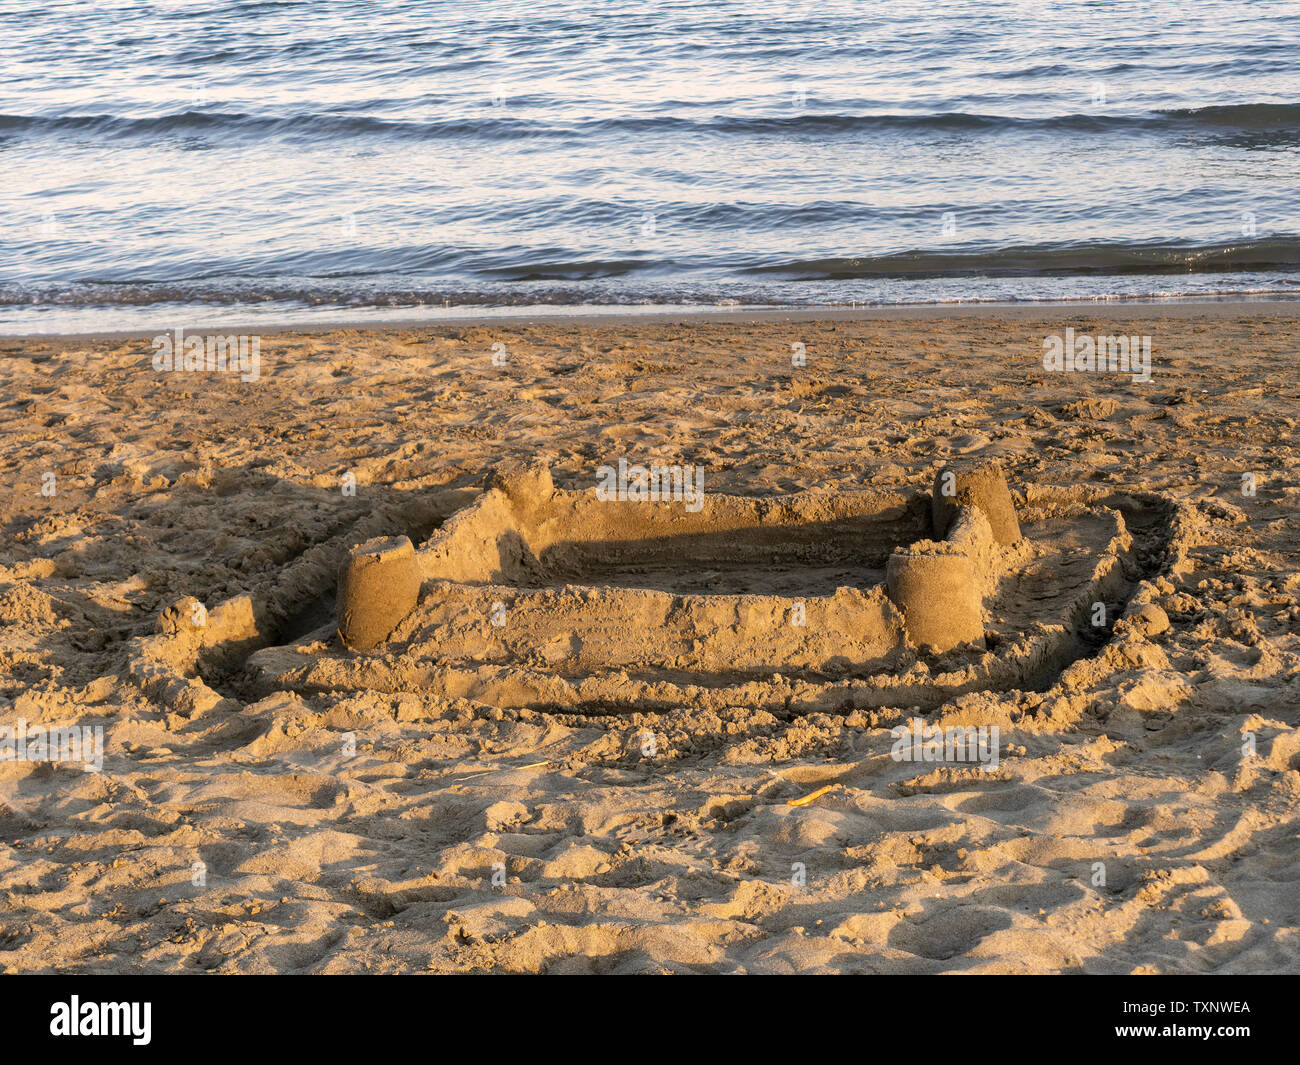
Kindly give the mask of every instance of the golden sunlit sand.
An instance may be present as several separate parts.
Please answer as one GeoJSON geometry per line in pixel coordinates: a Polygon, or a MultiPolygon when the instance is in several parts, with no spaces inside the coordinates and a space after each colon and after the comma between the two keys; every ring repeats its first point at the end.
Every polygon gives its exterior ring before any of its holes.
{"type": "MultiPolygon", "coordinates": [[[[0,340],[4,550],[0,558],[0,721],[35,728],[103,726],[102,771],[66,762],[0,761],[0,966],[21,971],[444,972],[1271,972],[1298,967],[1300,628],[1297,320],[1287,307],[1236,306],[594,321],[585,319],[262,334],[259,373],[154,372],[152,337],[0,340]],[[338,639],[339,573],[353,548],[379,537],[405,575],[396,628],[372,647],[338,639]],[[1074,335],[1150,337],[1151,375],[1045,369],[1044,353],[1069,327],[1074,335]],[[600,471],[621,463],[699,471],[701,497],[599,502],[600,471]],[[961,495],[937,531],[930,498],[944,470],[986,467],[1004,470],[1015,516],[961,495]],[[964,574],[950,604],[904,572],[935,558],[964,574]],[[932,727],[978,734],[980,760],[932,759],[932,727]]],[[[385,629],[390,606],[355,584],[352,598],[385,629]]]]}

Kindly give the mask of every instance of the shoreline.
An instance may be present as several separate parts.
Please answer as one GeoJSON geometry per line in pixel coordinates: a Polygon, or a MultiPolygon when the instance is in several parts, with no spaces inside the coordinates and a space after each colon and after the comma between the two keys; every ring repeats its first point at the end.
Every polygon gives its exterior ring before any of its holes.
{"type": "MultiPolygon", "coordinates": [[[[739,325],[785,322],[849,322],[938,320],[961,318],[1024,321],[1090,317],[1117,320],[1128,318],[1229,318],[1247,313],[1254,317],[1300,318],[1300,299],[1233,298],[1213,301],[1114,300],[1091,302],[916,304],[875,307],[826,307],[800,308],[746,307],[732,309],[679,307],[638,312],[621,306],[606,313],[575,306],[575,313],[482,313],[451,317],[376,320],[346,319],[312,322],[234,320],[221,325],[185,327],[187,333],[201,336],[229,332],[268,335],[318,335],[340,332],[383,333],[444,328],[459,328],[497,324],[510,328],[555,326],[614,327],[681,322],[691,324],[733,323],[739,325]]],[[[156,334],[157,326],[134,329],[39,333],[0,333],[0,342],[126,341],[156,334]]],[[[502,308],[482,308],[494,312],[502,308]]]]}

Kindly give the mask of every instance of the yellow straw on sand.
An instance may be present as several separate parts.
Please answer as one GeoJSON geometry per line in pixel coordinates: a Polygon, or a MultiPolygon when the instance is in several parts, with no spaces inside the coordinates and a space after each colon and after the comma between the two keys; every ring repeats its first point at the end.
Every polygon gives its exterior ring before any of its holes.
{"type": "Polygon", "coordinates": [[[811,803],[820,797],[837,788],[839,784],[832,784],[821,788],[812,793],[797,799],[788,800],[787,805],[791,807],[801,807],[811,803]]]}

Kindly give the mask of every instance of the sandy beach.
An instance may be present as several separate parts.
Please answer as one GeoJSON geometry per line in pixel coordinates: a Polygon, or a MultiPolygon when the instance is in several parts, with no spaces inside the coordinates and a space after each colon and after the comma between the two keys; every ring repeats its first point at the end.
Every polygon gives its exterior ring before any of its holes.
{"type": "MultiPolygon", "coordinates": [[[[103,728],[102,767],[13,758],[0,762],[0,969],[6,972],[1265,973],[1300,971],[1300,528],[1300,321],[1294,303],[507,320],[260,333],[256,373],[155,370],[152,335],[0,339],[0,726],[103,728]],[[865,696],[820,659],[797,677],[728,674],[718,657],[659,661],[650,631],[606,602],[598,635],[545,629],[489,661],[462,625],[465,684],[412,682],[406,643],[364,655],[330,643],[337,570],[350,548],[371,537],[407,535],[418,548],[480,495],[494,470],[544,463],[560,492],[594,492],[600,467],[620,461],[699,467],[707,496],[830,501],[862,491],[927,493],[945,462],[997,459],[1040,559],[1044,599],[1093,548],[1073,545],[1068,500],[1140,499],[1152,509],[1125,511],[1124,594],[1091,648],[1038,683],[969,690],[920,709],[865,696]],[[569,678],[583,641],[645,690],[698,694],[544,706],[533,696],[504,697],[514,670],[569,678]],[[998,728],[998,767],[900,762],[891,730],[919,717],[928,724],[998,728]],[[1126,373],[1045,370],[1045,338],[1149,337],[1150,381],[1126,373]],[[218,654],[167,657],[196,601],[219,628],[245,603],[274,615],[263,640],[230,640],[218,654]],[[335,687],[278,681],[267,646],[335,662],[335,687]]],[[[696,577],[726,592],[799,595],[799,558],[759,565],[737,561],[696,577]]],[[[448,649],[449,629],[424,633],[426,659],[448,649]]],[[[633,574],[573,583],[638,585],[633,574]]]]}

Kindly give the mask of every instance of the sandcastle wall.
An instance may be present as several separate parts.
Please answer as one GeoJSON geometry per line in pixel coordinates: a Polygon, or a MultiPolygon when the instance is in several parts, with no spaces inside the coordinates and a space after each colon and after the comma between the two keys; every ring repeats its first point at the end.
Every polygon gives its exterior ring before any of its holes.
{"type": "Polygon", "coordinates": [[[437,581],[426,586],[427,598],[419,613],[395,634],[418,654],[425,649],[449,661],[537,663],[567,676],[603,670],[625,670],[638,673],[713,675],[752,674],[765,676],[784,670],[810,670],[831,674],[871,672],[898,666],[908,646],[902,616],[880,587],[863,590],[842,587],[834,595],[795,600],[774,596],[680,596],[656,590],[568,587],[525,592],[503,586],[472,587],[437,581]],[[494,607],[510,620],[495,628],[486,618],[494,607]]]}
{"type": "Polygon", "coordinates": [[[845,493],[797,493],[778,501],[710,493],[694,513],[680,501],[649,503],[626,500],[600,500],[594,491],[555,490],[548,474],[531,470],[511,478],[495,478],[480,498],[445,524],[416,554],[425,580],[533,586],[555,582],[632,554],[644,561],[688,565],[724,561],[764,566],[805,565],[814,560],[850,559],[883,569],[890,552],[899,544],[925,535],[930,527],[925,499],[917,494],[892,491],[845,493]]]}

